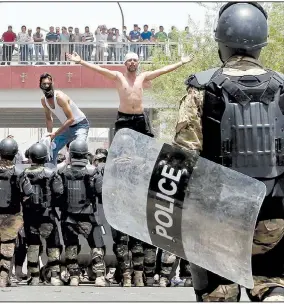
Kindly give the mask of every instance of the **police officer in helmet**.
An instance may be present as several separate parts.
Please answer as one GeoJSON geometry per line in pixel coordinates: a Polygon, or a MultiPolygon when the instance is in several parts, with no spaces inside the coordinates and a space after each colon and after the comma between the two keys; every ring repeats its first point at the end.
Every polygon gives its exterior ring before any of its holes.
{"type": "Polygon", "coordinates": [[[29,178],[33,188],[34,194],[31,200],[27,200],[24,209],[24,224],[28,247],[27,258],[27,267],[31,277],[28,283],[31,285],[38,285],[40,280],[39,261],[41,242],[40,236],[46,240],[47,254],[48,260],[47,267],[50,273],[50,284],[56,286],[61,286],[63,283],[60,278],[60,257],[62,246],[60,243],[59,231],[55,220],[56,214],[53,203],[56,198],[60,197],[63,193],[63,185],[60,177],[55,171],[43,165],[47,162],[48,152],[46,146],[41,143],[34,143],[29,149],[29,158],[31,162],[31,166],[24,171],[29,178]]]}
{"type": "Polygon", "coordinates": [[[15,167],[14,163],[14,159],[18,151],[18,146],[16,141],[12,138],[6,138],[0,142],[0,154],[1,158],[0,163],[0,228],[0,287],[5,287],[10,285],[9,275],[12,264],[11,264],[14,253],[16,239],[19,232],[23,225],[23,218],[21,208],[21,203],[24,204],[24,200],[30,197],[33,193],[31,183],[22,169],[15,167]]]}
{"type": "Polygon", "coordinates": [[[61,222],[63,238],[65,246],[65,252],[66,264],[70,277],[70,285],[75,286],[79,286],[79,278],[80,272],[77,260],[79,252],[79,234],[83,235],[86,239],[91,249],[92,270],[96,277],[95,286],[106,286],[105,275],[105,264],[104,260],[105,252],[105,247],[102,236],[102,231],[95,218],[96,204],[95,180],[97,171],[95,167],[88,164],[88,146],[86,142],[81,140],[76,140],[71,143],[69,148],[70,164],[57,170],[62,178],[64,186],[64,198],[61,205],[61,222]]]}
{"type": "MultiPolygon", "coordinates": [[[[283,196],[282,186],[284,169],[283,154],[283,140],[284,110],[283,106],[284,96],[283,86],[284,78],[282,74],[269,70],[262,66],[259,58],[262,48],[267,45],[268,32],[267,15],[262,6],[255,2],[231,2],[226,4],[220,9],[219,16],[215,32],[215,38],[219,47],[219,55],[223,65],[219,68],[203,71],[189,77],[186,82],[187,88],[187,95],[181,100],[179,116],[174,142],[178,146],[197,151],[205,158],[262,181],[267,185],[267,193],[258,218],[254,236],[252,255],[252,270],[254,278],[254,289],[246,291],[252,301],[284,301],[283,263],[284,251],[284,210],[282,202],[283,196]],[[194,124],[188,119],[194,115],[194,124]],[[185,113],[183,109],[188,109],[189,113],[185,113]]],[[[194,288],[198,301],[239,301],[241,289],[238,285],[191,263],[191,270],[194,288]]]]}

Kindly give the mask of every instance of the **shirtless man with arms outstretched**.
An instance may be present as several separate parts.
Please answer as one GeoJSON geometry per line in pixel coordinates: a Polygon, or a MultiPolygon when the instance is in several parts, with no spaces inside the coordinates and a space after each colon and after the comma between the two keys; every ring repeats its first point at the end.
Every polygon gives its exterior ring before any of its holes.
{"type": "Polygon", "coordinates": [[[143,101],[142,102],[143,94],[143,88],[145,83],[154,79],[162,75],[173,71],[192,60],[194,56],[183,57],[180,62],[152,71],[143,72],[139,75],[136,75],[139,63],[139,59],[136,53],[129,52],[131,53],[126,54],[124,63],[127,69],[125,74],[118,71],[113,71],[94,64],[91,64],[81,59],[77,53],[67,54],[67,58],[75,63],[80,64],[97,72],[111,80],[114,80],[119,94],[120,101],[115,129],[116,133],[120,129],[125,128],[129,128],[147,135],[153,137],[149,121],[144,112],[143,101]]]}

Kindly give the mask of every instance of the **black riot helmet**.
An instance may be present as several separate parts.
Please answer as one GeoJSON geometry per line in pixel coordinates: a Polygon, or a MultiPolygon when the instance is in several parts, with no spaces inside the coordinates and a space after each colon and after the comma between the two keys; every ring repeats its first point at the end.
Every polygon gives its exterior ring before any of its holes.
{"type": "Polygon", "coordinates": [[[219,46],[219,53],[220,59],[224,62],[234,55],[243,55],[253,57],[254,59],[258,59],[262,48],[267,45],[268,31],[267,14],[262,6],[255,2],[229,2],[222,7],[219,12],[219,16],[215,30],[215,41],[217,41],[219,46]]]}
{"type": "Polygon", "coordinates": [[[70,158],[79,159],[88,159],[88,146],[87,142],[83,140],[78,139],[71,142],[69,148],[69,152],[70,158]]]}
{"type": "Polygon", "coordinates": [[[104,154],[106,158],[108,156],[108,152],[107,149],[101,148],[97,148],[99,149],[96,149],[95,153],[96,155],[103,154],[104,154]]]}
{"type": "Polygon", "coordinates": [[[36,164],[44,164],[47,160],[48,153],[47,148],[44,144],[40,143],[35,143],[30,147],[28,151],[28,155],[32,162],[36,164]]]}
{"type": "Polygon", "coordinates": [[[18,145],[16,141],[12,138],[4,138],[0,143],[0,155],[2,159],[10,160],[12,161],[18,152],[18,145]]]}

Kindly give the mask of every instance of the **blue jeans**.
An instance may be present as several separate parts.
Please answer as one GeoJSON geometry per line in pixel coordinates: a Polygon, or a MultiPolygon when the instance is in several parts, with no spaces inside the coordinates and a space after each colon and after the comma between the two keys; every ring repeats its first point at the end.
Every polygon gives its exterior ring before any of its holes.
{"type": "Polygon", "coordinates": [[[84,119],[84,120],[73,126],[71,126],[65,131],[59,135],[54,138],[53,143],[55,144],[55,148],[53,150],[53,154],[52,159],[53,160],[49,161],[55,165],[57,164],[57,160],[58,152],[67,144],[72,141],[76,139],[78,139],[86,141],[87,139],[88,134],[90,125],[87,119],[84,119]]]}

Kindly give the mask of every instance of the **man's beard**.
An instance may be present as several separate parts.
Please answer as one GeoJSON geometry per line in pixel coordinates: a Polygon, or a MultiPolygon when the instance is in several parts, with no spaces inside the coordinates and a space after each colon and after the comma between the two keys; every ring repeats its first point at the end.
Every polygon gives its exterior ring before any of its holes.
{"type": "Polygon", "coordinates": [[[52,98],[54,96],[54,92],[53,87],[51,84],[49,87],[41,87],[42,90],[46,98],[52,98]]]}
{"type": "Polygon", "coordinates": [[[127,70],[130,72],[136,72],[137,70],[138,69],[134,66],[130,66],[126,68],[128,69],[127,70]]]}

